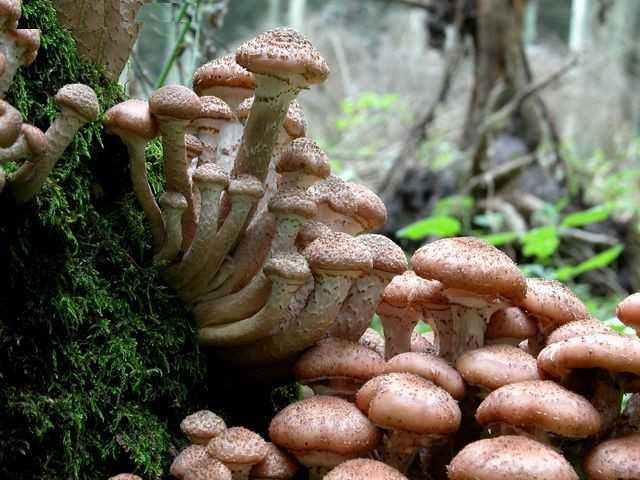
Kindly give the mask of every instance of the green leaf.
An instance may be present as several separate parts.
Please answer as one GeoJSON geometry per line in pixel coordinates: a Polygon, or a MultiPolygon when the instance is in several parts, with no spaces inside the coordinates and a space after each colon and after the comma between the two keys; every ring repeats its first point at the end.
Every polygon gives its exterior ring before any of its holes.
{"type": "Polygon", "coordinates": [[[557,280],[564,281],[568,280],[576,276],[589,271],[605,267],[614,261],[620,254],[624,248],[622,245],[617,245],[606,250],[575,266],[566,266],[556,270],[554,276],[557,280]]]}
{"type": "Polygon", "coordinates": [[[452,196],[444,197],[438,200],[435,205],[433,210],[434,216],[446,216],[466,213],[474,207],[474,198],[470,196],[456,195],[452,196]]]}
{"type": "Polygon", "coordinates": [[[454,217],[444,216],[431,216],[409,225],[396,232],[398,237],[413,240],[420,240],[430,236],[443,237],[454,236],[460,233],[462,226],[460,221],[454,217]]]}
{"type": "Polygon", "coordinates": [[[496,233],[482,236],[478,237],[491,245],[498,247],[509,243],[514,241],[518,236],[516,232],[504,232],[500,233],[496,233]]]}
{"type": "Polygon", "coordinates": [[[578,227],[600,222],[606,220],[609,216],[611,212],[611,205],[600,205],[589,209],[569,214],[561,221],[561,226],[566,227],[578,227]]]}
{"type": "Polygon", "coordinates": [[[554,226],[547,226],[533,229],[523,235],[521,239],[522,245],[523,243],[522,253],[527,256],[535,256],[537,259],[542,260],[546,259],[553,255],[559,246],[560,242],[557,230],[554,226]]]}

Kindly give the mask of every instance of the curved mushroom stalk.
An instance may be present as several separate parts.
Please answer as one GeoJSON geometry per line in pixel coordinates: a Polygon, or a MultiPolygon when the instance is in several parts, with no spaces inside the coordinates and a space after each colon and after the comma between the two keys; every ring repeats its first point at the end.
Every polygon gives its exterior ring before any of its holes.
{"type": "Polygon", "coordinates": [[[40,44],[40,30],[36,29],[16,29],[8,32],[2,39],[3,55],[5,60],[0,78],[0,97],[4,98],[13,81],[19,67],[29,65],[35,61],[40,44]]]}
{"type": "Polygon", "coordinates": [[[15,159],[12,157],[17,154],[14,150],[15,144],[21,134],[22,118],[20,112],[7,102],[0,100],[0,148],[5,149],[0,160],[0,164],[15,159]]]}
{"type": "Polygon", "coordinates": [[[303,286],[310,275],[310,271],[304,258],[298,254],[290,254],[271,258],[264,267],[265,273],[272,282],[271,293],[265,306],[256,314],[246,319],[222,325],[210,326],[200,329],[198,335],[200,344],[207,346],[229,346],[240,345],[256,341],[271,334],[283,319],[283,311],[287,309],[295,293],[303,286]]]}
{"type": "Polygon", "coordinates": [[[168,264],[175,260],[181,250],[182,240],[182,217],[184,212],[188,207],[187,201],[181,193],[175,192],[164,192],[160,198],[160,202],[166,227],[166,233],[163,245],[158,253],[154,257],[154,263],[161,264],[168,264]]]}
{"type": "Polygon", "coordinates": [[[411,351],[411,336],[415,327],[422,317],[420,311],[410,307],[398,308],[383,301],[379,305],[377,311],[383,325],[385,340],[385,359],[388,360],[399,354],[411,351]]]}
{"type": "Polygon", "coordinates": [[[24,182],[33,174],[36,164],[43,160],[49,147],[47,139],[44,133],[37,128],[27,124],[23,124],[21,129],[22,133],[16,142],[9,148],[0,150],[0,164],[9,161],[14,161],[25,160],[24,164],[10,176],[10,182],[24,182]]]}

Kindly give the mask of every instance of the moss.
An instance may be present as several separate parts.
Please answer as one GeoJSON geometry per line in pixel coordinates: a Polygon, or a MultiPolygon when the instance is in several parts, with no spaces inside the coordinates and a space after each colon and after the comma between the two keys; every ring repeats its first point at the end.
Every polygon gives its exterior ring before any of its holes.
{"type": "MultiPolygon", "coordinates": [[[[85,127],[64,154],[39,196],[23,208],[16,207],[6,189],[0,200],[0,428],[0,478],[27,479],[98,479],[120,471],[133,471],[150,478],[160,475],[182,440],[175,428],[182,416],[200,406],[197,399],[205,399],[205,364],[197,349],[188,313],[149,267],[150,236],[131,191],[125,150],[114,138],[104,137],[99,123],[85,127]]],[[[78,58],[72,37],[58,24],[51,0],[24,0],[21,27],[42,29],[42,46],[35,64],[19,72],[8,97],[28,121],[45,130],[57,113],[51,96],[64,84],[82,81],[96,90],[103,110],[122,99],[122,88],[107,79],[102,71],[78,58]]],[[[157,148],[152,148],[150,177],[158,189],[161,185],[157,148]]]]}

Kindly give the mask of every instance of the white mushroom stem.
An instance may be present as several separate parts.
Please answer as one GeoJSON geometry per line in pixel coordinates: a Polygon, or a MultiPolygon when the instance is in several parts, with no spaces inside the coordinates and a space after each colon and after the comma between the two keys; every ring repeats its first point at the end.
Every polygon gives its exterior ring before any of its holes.
{"type": "Polygon", "coordinates": [[[297,328],[285,328],[258,342],[233,348],[221,349],[218,353],[224,358],[236,364],[249,364],[254,365],[274,363],[279,360],[287,359],[304,349],[310,346],[324,336],[325,332],[335,319],[344,300],[353,282],[360,276],[361,272],[346,271],[341,273],[319,272],[314,272],[315,287],[304,308],[296,320],[297,328]]]}
{"type": "Polygon", "coordinates": [[[34,165],[33,173],[25,178],[18,181],[12,182],[12,190],[17,203],[25,203],[35,195],[41,188],[53,169],[55,165],[73,139],[79,129],[83,127],[88,121],[69,109],[63,108],[54,121],[47,130],[45,134],[47,139],[49,148],[45,155],[38,163],[34,165]]]}
{"type": "Polygon", "coordinates": [[[411,307],[395,307],[383,301],[378,307],[378,314],[383,325],[385,340],[385,359],[387,360],[399,354],[411,351],[411,336],[416,325],[422,317],[421,313],[417,310],[411,307]]]}
{"type": "MultiPolygon", "coordinates": [[[[22,66],[30,63],[34,59],[28,59],[24,56],[28,53],[26,45],[20,43],[15,39],[18,38],[10,33],[2,35],[1,42],[2,51],[5,60],[0,78],[0,98],[4,98],[7,92],[11,86],[18,69],[22,66]]],[[[26,30],[20,30],[23,32],[29,32],[26,30]]]]}
{"type": "Polygon", "coordinates": [[[0,146],[9,150],[0,161],[0,164],[12,160],[11,156],[13,152],[12,148],[15,144],[20,135],[22,123],[22,116],[18,110],[8,103],[0,100],[0,146]]]}
{"type": "Polygon", "coordinates": [[[218,138],[218,142],[216,156],[216,164],[226,172],[229,173],[233,170],[234,162],[239,150],[243,134],[243,125],[237,120],[228,121],[221,127],[218,138]]]}
{"type": "Polygon", "coordinates": [[[202,142],[203,150],[199,157],[199,164],[201,165],[207,163],[216,163],[217,154],[221,125],[214,126],[214,122],[222,122],[218,120],[214,120],[210,123],[204,124],[198,127],[197,134],[198,139],[202,142]]]}

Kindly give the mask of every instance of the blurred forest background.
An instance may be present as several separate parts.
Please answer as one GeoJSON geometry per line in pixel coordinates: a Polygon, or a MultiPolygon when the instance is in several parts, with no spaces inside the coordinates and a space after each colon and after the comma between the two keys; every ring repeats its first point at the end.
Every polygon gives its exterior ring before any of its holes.
{"type": "Polygon", "coordinates": [[[329,153],[335,174],[365,183],[383,196],[390,213],[386,232],[410,252],[427,239],[453,235],[477,235],[504,249],[520,262],[528,275],[566,280],[598,317],[613,322],[613,307],[626,293],[640,290],[640,87],[640,0],[508,0],[488,2],[469,0],[187,0],[180,2],[155,1],[144,6],[139,17],[145,24],[122,79],[132,97],[144,98],[161,85],[172,83],[190,85],[195,68],[213,58],[233,52],[240,42],[274,26],[289,25],[303,32],[325,56],[333,71],[327,83],[299,96],[308,122],[308,133],[329,153]]]}

